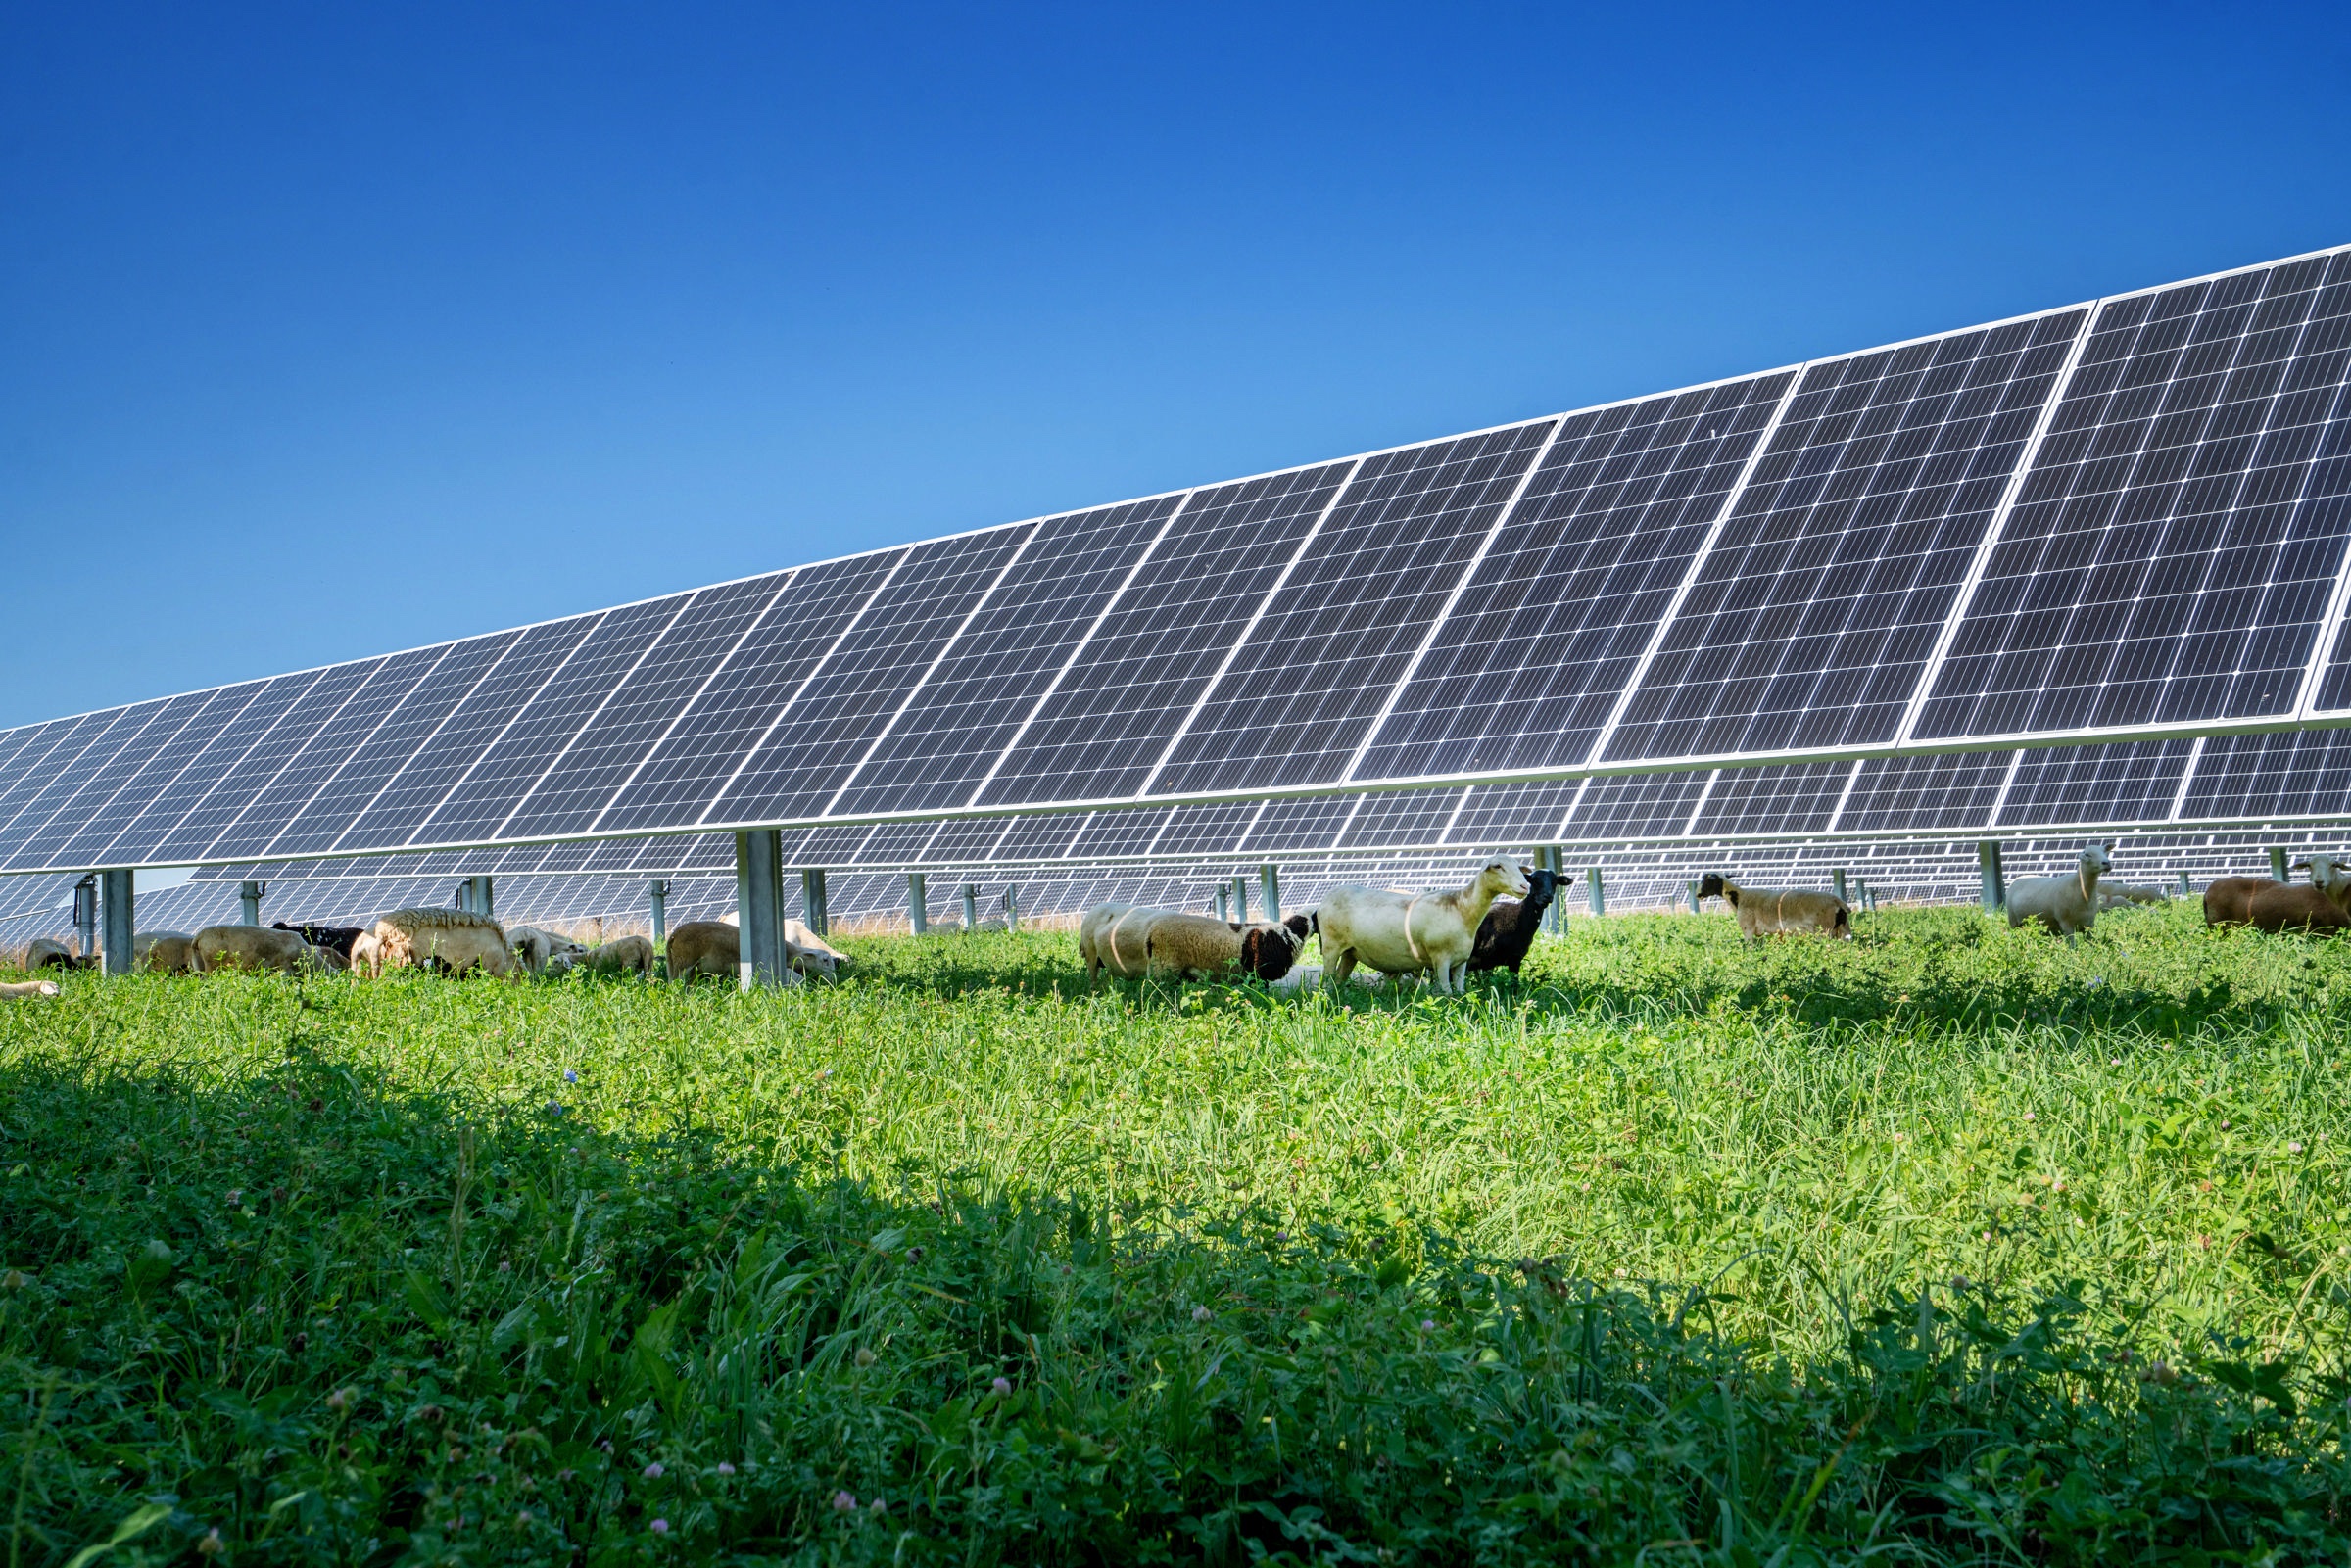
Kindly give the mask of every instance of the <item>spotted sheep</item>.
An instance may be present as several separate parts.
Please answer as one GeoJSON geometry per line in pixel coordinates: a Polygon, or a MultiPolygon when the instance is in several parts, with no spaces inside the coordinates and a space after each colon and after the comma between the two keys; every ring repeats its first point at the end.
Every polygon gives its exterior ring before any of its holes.
{"type": "Polygon", "coordinates": [[[1734,909],[1744,940],[1754,941],[1771,934],[1817,933],[1836,939],[1850,939],[1850,907],[1834,893],[1823,891],[1746,888],[1721,872],[1703,875],[1698,889],[1700,898],[1722,896],[1734,909]]]}

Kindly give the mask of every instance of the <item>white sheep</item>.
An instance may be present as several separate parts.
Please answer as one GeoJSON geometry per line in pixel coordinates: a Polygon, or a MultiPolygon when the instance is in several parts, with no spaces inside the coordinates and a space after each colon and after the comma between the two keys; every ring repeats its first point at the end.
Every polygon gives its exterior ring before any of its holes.
{"type": "Polygon", "coordinates": [[[1850,907],[1834,893],[1812,890],[1747,889],[1719,872],[1703,875],[1698,890],[1700,899],[1721,895],[1734,909],[1744,940],[1754,941],[1766,935],[1816,931],[1836,939],[1850,939],[1850,907]]]}
{"type": "Polygon", "coordinates": [[[1284,925],[1254,923],[1243,926],[1199,915],[1164,913],[1152,921],[1144,942],[1146,971],[1151,976],[1203,979],[1238,973],[1271,983],[1289,973],[1305,941],[1305,930],[1284,925]]]}
{"type": "Polygon", "coordinates": [[[1438,994],[1460,994],[1465,989],[1467,965],[1474,949],[1474,934],[1493,901],[1504,894],[1525,898],[1530,886],[1516,863],[1499,858],[1485,865],[1466,888],[1413,894],[1352,886],[1332,888],[1316,913],[1328,981],[1344,981],[1359,962],[1390,974],[1430,973],[1438,994]]]}
{"type": "Polygon", "coordinates": [[[1106,902],[1089,911],[1080,925],[1080,945],[1090,981],[1106,969],[1118,978],[1142,978],[1148,971],[1148,937],[1154,921],[1172,912],[1106,902]]]}
{"type": "Polygon", "coordinates": [[[2007,888],[2007,914],[2012,927],[2039,921],[2057,934],[2068,936],[2092,928],[2098,909],[2098,879],[2112,868],[2110,845],[2093,842],[2083,847],[2075,874],[2020,879],[2007,888]]]}

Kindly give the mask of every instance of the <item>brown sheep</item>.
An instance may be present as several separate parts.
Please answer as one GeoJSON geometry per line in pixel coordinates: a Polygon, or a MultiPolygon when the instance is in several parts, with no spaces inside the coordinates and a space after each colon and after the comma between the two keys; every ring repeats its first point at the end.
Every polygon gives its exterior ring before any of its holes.
{"type": "Polygon", "coordinates": [[[314,947],[293,932],[253,926],[223,925],[204,927],[190,941],[190,970],[197,973],[243,970],[298,974],[344,969],[344,961],[330,950],[314,947]]]}
{"type": "Polygon", "coordinates": [[[2293,930],[2315,932],[2338,930],[2351,927],[2351,916],[2323,888],[2311,885],[2275,883],[2255,893],[2248,904],[2247,920],[2255,928],[2272,932],[2293,930]]]}
{"type": "Polygon", "coordinates": [[[604,943],[576,957],[558,955],[550,961],[549,974],[563,974],[575,968],[590,973],[607,974],[634,973],[641,977],[650,977],[655,956],[651,942],[644,936],[629,935],[604,943]]]}
{"type": "Polygon", "coordinates": [[[2207,927],[2246,924],[2250,919],[2250,906],[2255,896],[2263,891],[2287,885],[2268,878],[2256,877],[2228,877],[2218,879],[2207,886],[2202,898],[2207,927]]]}
{"type": "Polygon", "coordinates": [[[194,973],[194,937],[186,933],[164,931],[140,933],[133,940],[133,967],[138,970],[168,974],[194,973]]]}

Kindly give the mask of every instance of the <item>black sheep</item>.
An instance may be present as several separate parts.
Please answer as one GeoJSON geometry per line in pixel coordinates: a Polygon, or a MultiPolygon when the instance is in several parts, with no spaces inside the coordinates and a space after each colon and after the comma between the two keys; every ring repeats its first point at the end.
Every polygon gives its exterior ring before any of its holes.
{"type": "Polygon", "coordinates": [[[1514,977],[1540,927],[1541,921],[1562,883],[1556,873],[1547,869],[1524,870],[1530,887],[1527,897],[1520,901],[1496,901],[1478,926],[1467,969],[1471,973],[1507,968],[1514,977]]]}
{"type": "Polygon", "coordinates": [[[341,927],[307,924],[295,925],[279,922],[273,924],[272,928],[296,933],[312,946],[333,950],[348,962],[356,939],[365,931],[366,927],[341,927]]]}

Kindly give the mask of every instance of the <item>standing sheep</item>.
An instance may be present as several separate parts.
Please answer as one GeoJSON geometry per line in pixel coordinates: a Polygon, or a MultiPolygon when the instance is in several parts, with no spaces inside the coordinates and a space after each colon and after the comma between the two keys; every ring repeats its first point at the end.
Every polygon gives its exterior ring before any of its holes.
{"type": "Polygon", "coordinates": [[[2110,844],[2091,843],[2083,847],[2075,874],[2020,879],[2009,886],[2007,894],[2008,921],[2012,928],[2037,921],[2058,935],[2069,936],[2093,927],[2098,907],[2097,891],[2099,876],[2112,869],[2110,844]]]}
{"type": "Polygon", "coordinates": [[[1168,975],[1187,979],[1204,979],[1236,972],[1272,983],[1290,971],[1304,942],[1287,924],[1255,923],[1236,930],[1231,923],[1198,915],[1164,913],[1151,923],[1144,944],[1146,973],[1154,976],[1168,975]]]}
{"type": "Polygon", "coordinates": [[[1815,932],[1837,939],[1850,939],[1850,906],[1832,892],[1745,888],[1721,873],[1706,873],[1699,884],[1699,898],[1721,896],[1734,908],[1744,941],[1758,941],[1765,935],[1815,932]]]}
{"type": "Polygon", "coordinates": [[[1331,889],[1316,913],[1328,981],[1344,981],[1359,962],[1390,974],[1431,973],[1438,994],[1463,992],[1475,930],[1495,899],[1505,893],[1523,898],[1529,891],[1528,881],[1514,863],[1500,859],[1487,863],[1466,887],[1414,895],[1352,885],[1331,889]]]}
{"type": "Polygon", "coordinates": [[[1542,919],[1561,886],[1572,885],[1572,877],[1563,880],[1553,870],[1521,868],[1528,884],[1528,894],[1521,902],[1496,901],[1478,926],[1468,969],[1472,974],[1506,968],[1515,976],[1540,928],[1542,919]]]}
{"type": "Polygon", "coordinates": [[[365,937],[354,942],[354,960],[371,974],[403,967],[431,967],[461,974],[477,968],[495,976],[517,979],[523,972],[505,939],[503,927],[492,918],[446,907],[399,910],[378,919],[365,937]]]}

